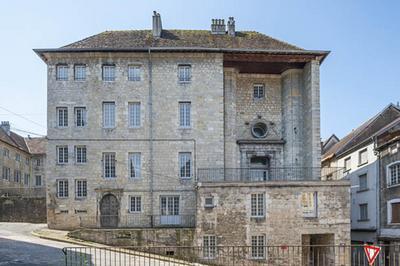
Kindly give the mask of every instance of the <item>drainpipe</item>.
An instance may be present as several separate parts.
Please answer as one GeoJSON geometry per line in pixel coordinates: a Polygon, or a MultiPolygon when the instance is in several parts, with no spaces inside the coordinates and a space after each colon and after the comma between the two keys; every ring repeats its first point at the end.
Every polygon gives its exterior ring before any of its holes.
{"type": "Polygon", "coordinates": [[[148,58],[149,92],[148,98],[149,118],[149,162],[150,194],[150,203],[151,223],[151,227],[154,227],[154,201],[153,197],[154,191],[153,183],[154,175],[154,168],[153,170],[154,165],[153,144],[153,110],[152,106],[153,102],[153,95],[152,72],[152,66],[151,49],[149,46],[148,51],[148,58]]]}
{"type": "Polygon", "coordinates": [[[380,161],[381,157],[380,155],[380,151],[376,150],[377,144],[377,138],[375,137],[373,138],[375,149],[375,153],[377,157],[376,168],[375,172],[376,176],[376,223],[377,229],[376,240],[377,244],[379,244],[378,240],[381,233],[381,219],[380,221],[381,213],[380,203],[381,189],[381,182],[380,177],[381,179],[380,172],[380,161]]]}

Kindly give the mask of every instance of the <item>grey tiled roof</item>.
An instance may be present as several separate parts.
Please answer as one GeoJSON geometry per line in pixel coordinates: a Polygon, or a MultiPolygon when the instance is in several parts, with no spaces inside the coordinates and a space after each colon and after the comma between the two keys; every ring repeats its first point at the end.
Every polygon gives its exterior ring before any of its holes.
{"type": "Polygon", "coordinates": [[[155,47],[167,47],[171,48],[175,47],[198,48],[214,48],[237,49],[252,49],[286,51],[305,51],[298,47],[254,31],[245,31],[237,32],[235,37],[228,35],[216,35],[206,30],[163,30],[161,38],[153,38],[151,30],[127,30],[125,31],[106,31],[89,37],[62,47],[60,48],[93,49],[99,49],[103,48],[114,49],[125,49],[155,47]]]}

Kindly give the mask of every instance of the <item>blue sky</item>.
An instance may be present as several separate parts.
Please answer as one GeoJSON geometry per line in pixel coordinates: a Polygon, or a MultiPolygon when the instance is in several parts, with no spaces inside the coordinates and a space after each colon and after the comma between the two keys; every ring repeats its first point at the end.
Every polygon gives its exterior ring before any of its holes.
{"type": "Polygon", "coordinates": [[[122,29],[139,29],[150,28],[152,11],[156,10],[161,14],[164,28],[174,29],[209,29],[211,18],[227,18],[234,15],[237,30],[255,30],[307,49],[331,50],[330,54],[321,67],[321,119],[322,139],[334,133],[341,137],[392,102],[397,103],[400,99],[400,15],[400,1],[346,0],[325,1],[319,0],[240,1],[236,0],[224,1],[209,0],[195,1],[148,1],[103,0],[89,1],[50,1],[45,0],[27,1],[2,1],[0,11],[0,49],[2,53],[2,63],[0,67],[0,120],[9,120],[14,128],[41,134],[46,134],[46,65],[33,53],[32,48],[52,48],[64,45],[105,30],[122,29]],[[2,108],[9,110],[36,122],[35,124],[10,113],[2,108]]]}

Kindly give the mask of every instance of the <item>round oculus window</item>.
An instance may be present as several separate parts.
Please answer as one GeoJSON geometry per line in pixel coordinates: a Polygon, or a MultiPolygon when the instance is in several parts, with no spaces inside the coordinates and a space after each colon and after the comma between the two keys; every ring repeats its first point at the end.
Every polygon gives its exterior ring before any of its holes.
{"type": "Polygon", "coordinates": [[[252,135],[256,138],[262,138],[266,137],[267,133],[267,125],[264,123],[260,122],[253,124],[251,131],[252,129],[252,135]]]}

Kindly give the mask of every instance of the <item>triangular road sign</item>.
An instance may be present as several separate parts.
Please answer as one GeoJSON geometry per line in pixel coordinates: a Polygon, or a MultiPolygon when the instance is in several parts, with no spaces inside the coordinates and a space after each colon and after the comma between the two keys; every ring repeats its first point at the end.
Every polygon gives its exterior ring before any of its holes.
{"type": "Polygon", "coordinates": [[[364,246],[364,250],[368,260],[369,264],[369,265],[373,265],[381,249],[381,248],[377,246],[365,245],[364,246]]]}

